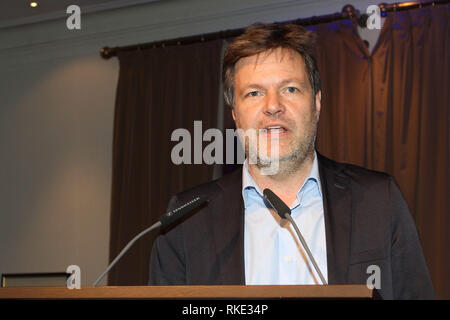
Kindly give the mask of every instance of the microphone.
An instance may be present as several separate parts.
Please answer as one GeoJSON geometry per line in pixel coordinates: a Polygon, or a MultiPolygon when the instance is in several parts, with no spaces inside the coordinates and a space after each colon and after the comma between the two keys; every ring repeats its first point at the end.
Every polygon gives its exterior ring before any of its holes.
{"type": "Polygon", "coordinates": [[[143,236],[151,231],[160,227],[165,227],[180,219],[188,213],[200,206],[208,200],[205,196],[199,196],[177,208],[165,213],[160,217],[160,221],[157,222],[134,237],[122,250],[117,256],[109,265],[107,268],[98,278],[93,284],[93,286],[96,286],[130,248],[135,242],[143,236]]]}
{"type": "Polygon", "coordinates": [[[322,284],[326,285],[327,283],[320,270],[310,250],[297,225],[294,220],[291,216],[291,211],[289,207],[272,191],[266,187],[263,192],[263,196],[282,219],[284,218],[290,221],[294,228],[300,241],[315,269],[317,274],[318,274],[322,284]]]}

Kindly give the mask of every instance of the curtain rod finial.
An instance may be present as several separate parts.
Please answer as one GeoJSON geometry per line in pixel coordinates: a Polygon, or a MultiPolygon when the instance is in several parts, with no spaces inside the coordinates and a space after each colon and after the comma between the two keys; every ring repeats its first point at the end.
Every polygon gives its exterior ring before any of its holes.
{"type": "Polygon", "coordinates": [[[342,16],[346,18],[352,17],[356,17],[357,16],[357,12],[352,4],[348,4],[344,6],[341,11],[342,16]]]}
{"type": "Polygon", "coordinates": [[[113,53],[111,52],[111,48],[107,47],[103,47],[100,51],[100,54],[102,58],[107,59],[108,59],[113,56],[113,53]]]}

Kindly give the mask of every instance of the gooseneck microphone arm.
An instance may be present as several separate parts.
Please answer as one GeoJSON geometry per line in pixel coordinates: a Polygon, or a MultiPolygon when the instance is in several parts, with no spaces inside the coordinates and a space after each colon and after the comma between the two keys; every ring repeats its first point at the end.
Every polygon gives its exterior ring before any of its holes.
{"type": "Polygon", "coordinates": [[[98,278],[93,284],[93,286],[97,286],[98,284],[104,277],[130,248],[140,238],[153,230],[158,228],[162,226],[165,227],[169,225],[178,220],[191,211],[195,209],[200,206],[207,201],[207,198],[203,196],[199,196],[177,208],[170,211],[161,216],[159,221],[155,223],[151,226],[140,233],[131,240],[122,250],[117,256],[109,265],[107,268],[98,278]]]}
{"type": "Polygon", "coordinates": [[[93,286],[97,286],[98,284],[104,277],[114,266],[136,241],[143,236],[153,230],[158,228],[162,225],[160,221],[159,221],[154,224],[140,233],[131,240],[122,250],[117,256],[110,264],[107,268],[98,278],[93,284],[93,286]]]}
{"type": "Polygon", "coordinates": [[[303,247],[305,250],[312,264],[322,283],[322,284],[326,285],[327,283],[316,262],[311,252],[296,223],[291,216],[291,210],[274,192],[267,188],[263,192],[264,197],[281,218],[284,218],[291,222],[303,247]]]}
{"type": "Polygon", "coordinates": [[[302,245],[307,253],[321,281],[323,285],[327,284],[327,282],[323,276],[320,269],[317,264],[310,250],[297,225],[293,219],[290,214],[285,214],[285,218],[290,221],[294,228],[302,245]]]}

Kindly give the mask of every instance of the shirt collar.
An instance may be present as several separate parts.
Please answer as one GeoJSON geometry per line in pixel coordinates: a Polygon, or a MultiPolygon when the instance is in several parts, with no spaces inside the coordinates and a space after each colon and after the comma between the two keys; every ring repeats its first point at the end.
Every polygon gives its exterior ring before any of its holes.
{"type": "MultiPolygon", "coordinates": [[[[248,168],[248,159],[246,159],[243,164],[242,177],[242,194],[244,202],[244,206],[247,207],[248,203],[248,199],[249,195],[248,194],[250,190],[255,190],[262,199],[263,193],[260,187],[256,183],[253,178],[250,174],[248,168]]],[[[315,181],[320,195],[322,198],[322,190],[321,186],[318,165],[317,154],[314,150],[314,158],[312,166],[310,171],[302,186],[300,188],[297,193],[297,197],[298,197],[302,189],[309,180],[315,181]]]]}

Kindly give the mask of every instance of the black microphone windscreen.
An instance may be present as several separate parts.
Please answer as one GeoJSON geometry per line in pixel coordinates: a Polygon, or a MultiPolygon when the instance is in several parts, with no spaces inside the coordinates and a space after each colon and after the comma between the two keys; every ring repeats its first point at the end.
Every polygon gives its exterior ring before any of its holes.
{"type": "Polygon", "coordinates": [[[199,196],[181,206],[174,209],[164,214],[160,217],[160,220],[163,228],[184,216],[185,215],[200,206],[208,200],[206,196],[199,196]]]}
{"type": "Polygon", "coordinates": [[[281,218],[285,218],[286,213],[287,214],[291,215],[291,211],[290,209],[273,191],[267,188],[263,190],[263,193],[264,197],[281,218]]]}

